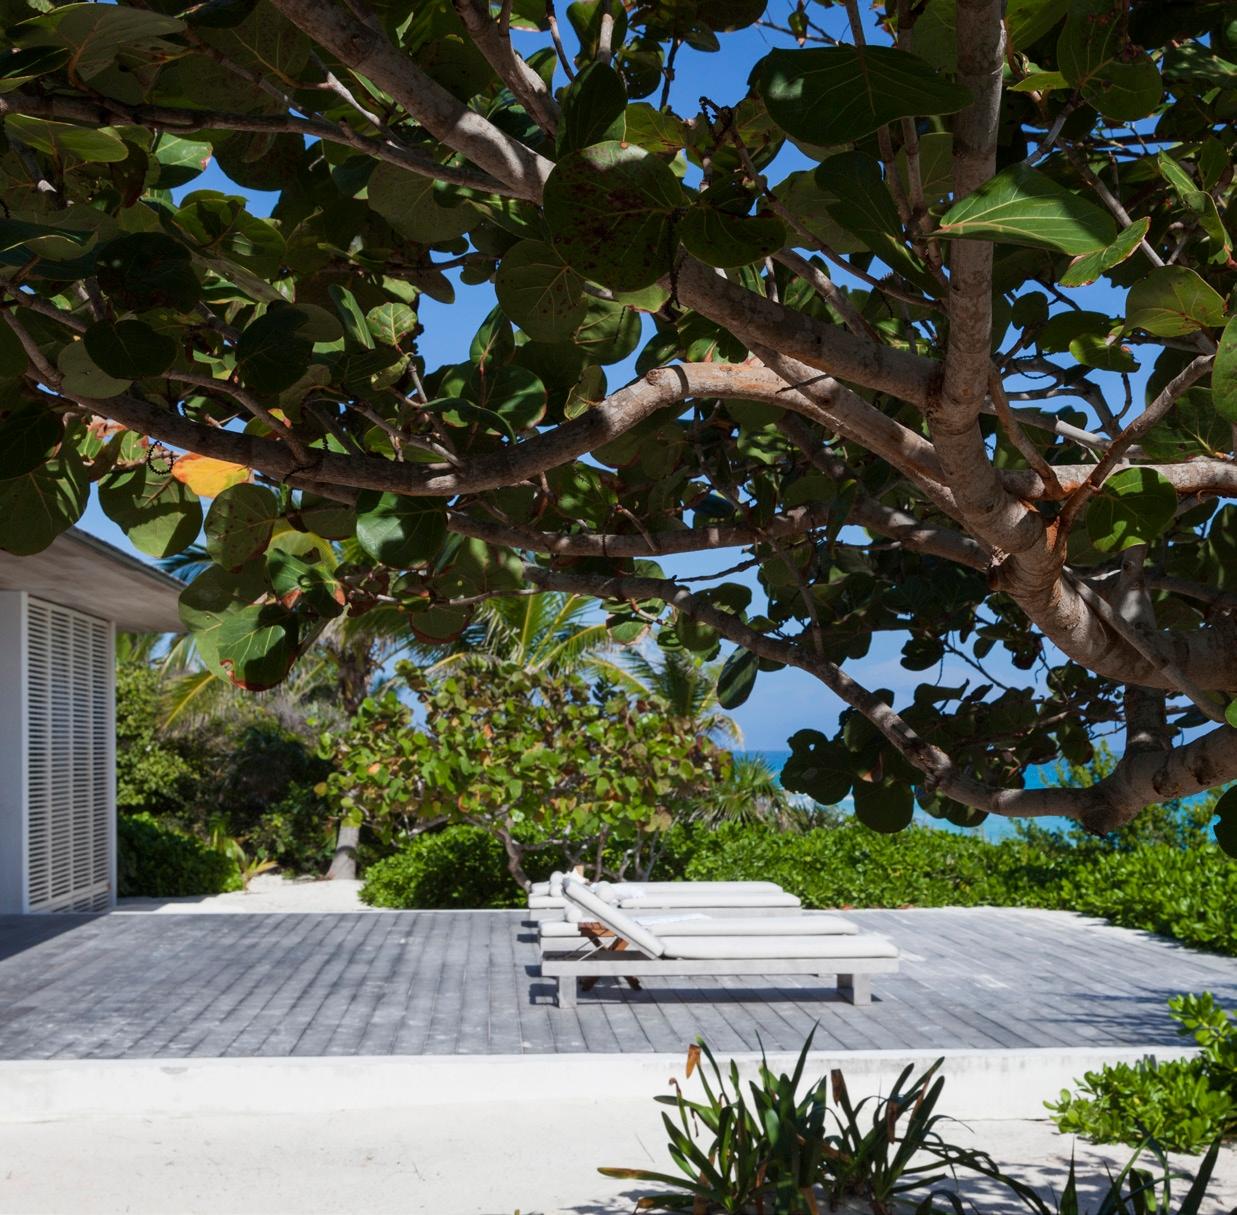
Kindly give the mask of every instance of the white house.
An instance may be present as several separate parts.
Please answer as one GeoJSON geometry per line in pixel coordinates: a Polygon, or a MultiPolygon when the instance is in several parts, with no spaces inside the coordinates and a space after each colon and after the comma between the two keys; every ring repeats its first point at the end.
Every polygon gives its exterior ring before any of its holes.
{"type": "Polygon", "coordinates": [[[176,606],[181,583],[79,529],[70,529],[39,555],[19,557],[0,551],[0,914],[54,911],[105,911],[114,904],[116,893],[114,631],[182,632],[176,606]]]}

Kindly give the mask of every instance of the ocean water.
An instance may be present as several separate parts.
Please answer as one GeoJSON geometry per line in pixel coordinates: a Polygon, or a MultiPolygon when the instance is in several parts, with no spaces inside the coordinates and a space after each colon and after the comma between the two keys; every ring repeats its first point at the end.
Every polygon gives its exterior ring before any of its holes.
{"type": "MultiPolygon", "coordinates": [[[[977,835],[995,842],[1016,834],[1015,821],[996,815],[990,815],[979,828],[960,828],[927,815],[916,806],[915,813],[915,822],[925,826],[964,834],[977,835]]],[[[780,773],[791,752],[785,749],[744,751],[737,753],[762,758],[776,773],[780,773]]],[[[1052,775],[1039,768],[1031,768],[1027,774],[1027,786],[1033,788],[1043,787],[1051,782],[1047,778],[1052,775]]],[[[1037,825],[1047,829],[1064,830],[1070,826],[1071,819],[1053,817],[1035,819],[1037,825]]],[[[840,808],[850,810],[849,803],[843,803],[840,808]]]]}

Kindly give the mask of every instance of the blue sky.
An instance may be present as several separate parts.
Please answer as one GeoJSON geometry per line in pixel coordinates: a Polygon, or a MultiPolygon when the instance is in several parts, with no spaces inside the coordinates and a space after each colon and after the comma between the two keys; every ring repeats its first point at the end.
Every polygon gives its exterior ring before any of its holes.
{"type": "MultiPolygon", "coordinates": [[[[761,674],[750,700],[735,712],[749,749],[780,749],[793,731],[808,726],[832,732],[842,705],[823,685],[801,671],[789,670],[761,674]]],[[[683,47],[678,58],[672,103],[681,115],[695,114],[703,95],[719,105],[735,104],[747,93],[747,78],[753,64],[775,45],[789,45],[789,40],[770,31],[754,28],[721,37],[722,51],[707,55],[683,47]]],[[[420,345],[430,367],[466,358],[473,333],[494,304],[492,286],[462,287],[456,279],[457,303],[447,307],[423,297],[418,310],[427,331],[420,345]]],[[[924,678],[948,684],[979,680],[975,672],[956,659],[945,663],[941,670],[919,673],[902,670],[898,657],[905,636],[878,635],[867,657],[854,665],[854,675],[868,687],[891,687],[901,704],[924,678]]],[[[733,550],[688,556],[661,563],[669,574],[692,576],[724,570],[742,557],[733,550]]],[[[267,214],[277,196],[242,190],[229,181],[213,164],[184,190],[215,189],[246,195],[255,214],[267,214]]],[[[109,520],[92,499],[81,526],[128,551],[133,551],[122,531],[109,520]]],[[[767,171],[770,180],[775,183],[788,173],[814,164],[789,144],[767,171]]],[[[1015,670],[998,650],[986,661],[995,676],[1013,686],[1028,686],[1035,674],[1015,670]]],[[[1085,306],[1120,316],[1122,293],[1100,286],[1089,289],[1085,306]]],[[[842,8],[811,7],[812,18],[836,34],[842,34],[846,18],[842,8]]],[[[631,362],[607,369],[610,386],[616,388],[632,376],[631,362]]],[[[521,35],[518,40],[527,51],[545,44],[542,36],[521,35]]],[[[791,4],[771,4],[770,15],[782,21],[791,4]]],[[[738,577],[757,589],[751,573],[738,577]]],[[[1143,375],[1135,377],[1139,394],[1143,375]]]]}

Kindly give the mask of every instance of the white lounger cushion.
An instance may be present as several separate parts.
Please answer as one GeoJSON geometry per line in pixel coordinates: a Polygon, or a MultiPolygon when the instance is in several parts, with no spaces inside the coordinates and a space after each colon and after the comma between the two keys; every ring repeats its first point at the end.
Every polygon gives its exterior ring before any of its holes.
{"type": "Polygon", "coordinates": [[[653,957],[659,957],[664,952],[661,943],[655,935],[618,909],[597,896],[582,881],[568,880],[564,885],[564,896],[569,904],[575,904],[583,911],[588,912],[628,942],[653,957]]]}
{"type": "Polygon", "coordinates": [[[755,936],[696,936],[678,935],[659,938],[667,959],[733,960],[742,959],[805,959],[838,960],[857,958],[898,958],[898,949],[887,939],[871,934],[835,934],[822,936],[769,937],[755,936]]]}
{"type": "Polygon", "coordinates": [[[528,898],[528,909],[535,910],[562,909],[564,905],[563,897],[557,897],[552,895],[530,894],[528,898]]]}
{"type": "Polygon", "coordinates": [[[726,908],[775,908],[798,909],[801,905],[798,897],[779,890],[760,892],[718,890],[714,891],[682,892],[668,891],[664,893],[650,892],[640,895],[618,895],[617,906],[624,910],[637,911],[648,909],[662,909],[671,910],[679,908],[706,909],[711,907],[726,908]]]}
{"type": "Polygon", "coordinates": [[[782,888],[775,883],[758,881],[655,881],[651,882],[603,882],[595,884],[594,889],[603,896],[638,897],[680,892],[688,894],[727,892],[752,894],[759,893],[783,893],[782,888]]]}
{"type": "MultiPolygon", "coordinates": [[[[665,936],[717,936],[810,936],[855,934],[859,931],[855,924],[838,916],[811,913],[784,917],[720,918],[703,913],[685,914],[654,914],[631,917],[641,925],[665,936]]],[[[579,937],[578,920],[542,922],[539,933],[542,939],[574,939],[579,937]]],[[[580,918],[588,918],[582,913],[578,913],[580,918]]]]}

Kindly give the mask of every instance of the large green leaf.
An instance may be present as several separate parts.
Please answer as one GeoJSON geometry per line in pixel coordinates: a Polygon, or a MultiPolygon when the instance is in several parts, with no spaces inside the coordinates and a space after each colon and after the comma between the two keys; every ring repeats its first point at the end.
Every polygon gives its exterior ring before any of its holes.
{"type": "Polygon", "coordinates": [[[869,828],[883,834],[894,834],[910,826],[914,812],[914,796],[910,786],[900,781],[887,780],[882,782],[856,781],[854,787],[854,802],[856,818],[869,828]]]}
{"type": "Polygon", "coordinates": [[[625,136],[626,89],[618,72],[606,63],[595,61],[588,64],[563,92],[561,99],[561,116],[557,136],[557,145],[560,155],[610,140],[623,140],[625,136]]]}
{"type": "Polygon", "coordinates": [[[942,218],[938,235],[986,240],[1056,250],[1078,256],[1111,246],[1117,236],[1115,223],[1108,212],[1036,170],[1019,163],[999,173],[968,196],[958,201],[942,218]]]}
{"type": "Polygon", "coordinates": [[[202,288],[194,271],[190,251],[172,238],[157,232],[142,232],[119,237],[101,246],[97,253],[98,281],[102,290],[113,298],[119,308],[136,311],[164,307],[184,312],[192,309],[201,298],[202,288]]]}
{"type": "MultiPolygon", "coordinates": [[[[1237,858],[1237,788],[1230,788],[1220,797],[1214,808],[1214,813],[1220,817],[1214,828],[1215,839],[1218,845],[1229,857],[1237,858]]],[[[1230,707],[1229,722],[1234,725],[1230,707]]]]}
{"type": "Polygon", "coordinates": [[[62,377],[61,387],[69,393],[95,399],[104,399],[116,396],[126,391],[130,386],[130,381],[110,376],[99,367],[90,356],[84,341],[75,340],[62,347],[57,357],[57,367],[62,377]]]}
{"type": "Polygon", "coordinates": [[[633,309],[611,301],[588,296],[585,316],[573,335],[573,342],[586,356],[590,362],[606,365],[621,361],[634,351],[640,340],[641,326],[639,315],[633,309]]]}
{"type": "Polygon", "coordinates": [[[706,264],[726,268],[737,267],[761,260],[781,248],[788,237],[782,221],[773,215],[736,215],[700,199],[691,205],[679,226],[678,234],[686,249],[706,264]]]}
{"type": "Polygon", "coordinates": [[[242,332],[236,346],[237,365],[245,385],[262,394],[275,394],[289,387],[304,375],[313,346],[311,340],[299,332],[306,324],[306,315],[290,305],[273,305],[266,313],[249,324],[242,332]]]}
{"type": "Polygon", "coordinates": [[[83,462],[72,447],[64,446],[57,457],[39,465],[26,474],[0,481],[0,549],[22,556],[42,551],[61,533],[78,521],[85,509],[89,496],[89,479],[83,462]]]}
{"type": "Polygon", "coordinates": [[[825,205],[829,216],[887,264],[930,295],[938,295],[941,290],[918,257],[909,250],[904,242],[898,212],[876,161],[861,152],[846,152],[826,159],[816,171],[816,178],[821,187],[833,196],[825,205]]]}
{"type": "Polygon", "coordinates": [[[521,241],[505,254],[495,278],[495,292],[505,313],[536,341],[555,342],[569,338],[583,320],[587,309],[583,278],[567,265],[553,247],[540,241],[521,241]]]}
{"type": "Polygon", "coordinates": [[[903,51],[881,46],[841,46],[800,50],[774,50],[757,66],[759,90],[774,121],[792,137],[820,147],[853,143],[898,118],[956,113],[970,103],[969,91],[942,78],[927,62],[903,51]]]}
{"type": "Polygon", "coordinates": [[[1174,485],[1153,469],[1138,467],[1124,469],[1109,477],[1088,507],[1087,516],[1088,535],[1094,548],[1102,553],[1117,552],[1133,546],[1153,542],[1171,522],[1178,501],[1174,485]]]}
{"type": "Polygon", "coordinates": [[[144,464],[139,467],[107,477],[99,486],[99,502],[108,517],[124,529],[130,542],[140,551],[150,556],[162,559],[182,551],[196,540],[202,524],[202,511],[197,495],[169,473],[159,472],[144,464]]]}
{"type": "Polygon", "coordinates": [[[122,162],[129,156],[129,146],[120,137],[109,130],[88,128],[19,114],[8,114],[5,119],[5,130],[10,137],[49,155],[74,158],[88,162],[122,162]]]}
{"type": "Polygon", "coordinates": [[[1223,297],[1210,286],[1194,271],[1182,266],[1162,266],[1152,270],[1131,288],[1126,300],[1126,330],[1140,328],[1151,334],[1162,337],[1180,336],[1205,327],[1218,327],[1225,324],[1225,303],[1223,297]]]}
{"type": "Polygon", "coordinates": [[[63,434],[63,421],[58,415],[38,401],[26,401],[19,398],[12,406],[0,409],[0,480],[23,476],[30,473],[43,464],[61,441],[63,434]]]}
{"type": "Polygon", "coordinates": [[[93,362],[105,373],[123,381],[159,375],[170,367],[176,356],[177,344],[172,338],[155,330],[142,320],[126,319],[115,323],[102,321],[91,326],[83,336],[83,343],[93,362]]]}
{"type": "Polygon", "coordinates": [[[294,613],[278,604],[252,605],[226,614],[220,622],[215,638],[218,663],[233,684],[250,691],[268,690],[280,683],[287,674],[298,654],[298,619],[294,613]]]}
{"type": "Polygon", "coordinates": [[[361,545],[370,556],[385,565],[395,568],[404,568],[427,563],[437,557],[447,536],[446,504],[444,499],[408,497],[394,494],[365,491],[358,496],[356,534],[361,545]]]}
{"type": "Polygon", "coordinates": [[[136,7],[90,3],[73,3],[58,7],[18,26],[12,31],[26,45],[55,40],[71,50],[73,73],[84,80],[91,80],[113,66],[122,53],[132,54],[144,45],[167,46],[160,40],[185,29],[185,23],[179,18],[136,7]]]}
{"type": "Polygon", "coordinates": [[[267,548],[279,513],[275,496],[265,488],[250,484],[239,484],[224,490],[212,503],[205,520],[206,547],[214,561],[225,570],[237,570],[267,548]]]}
{"type": "Polygon", "coordinates": [[[1025,52],[1027,48],[1045,34],[1065,16],[1070,7],[1070,0],[1008,0],[1005,9],[1005,22],[1011,51],[1025,52]]]}
{"type": "Polygon", "coordinates": [[[1121,123],[1148,116],[1161,101],[1162,85],[1158,70],[1146,51],[1130,44],[1125,0],[1078,0],[1071,4],[1069,16],[1058,39],[1057,52],[1058,68],[1069,84],[1078,89],[1087,102],[1107,118],[1121,123]]]}
{"type": "Polygon", "coordinates": [[[1220,338],[1212,372],[1212,390],[1215,410],[1228,421],[1237,423],[1237,317],[1229,320],[1220,338]]]}
{"type": "Polygon", "coordinates": [[[200,655],[208,667],[223,679],[228,675],[219,665],[216,641],[219,628],[226,617],[254,603],[270,591],[264,564],[251,561],[238,571],[229,572],[214,564],[209,565],[181,592],[178,605],[179,616],[186,629],[192,633],[200,655]]]}
{"type": "Polygon", "coordinates": [[[368,185],[368,204],[399,232],[413,240],[427,244],[449,241],[461,235],[477,222],[478,211],[467,202],[454,207],[443,206],[437,199],[432,179],[410,173],[384,162],[375,168],[368,185]]]}
{"type": "Polygon", "coordinates": [[[742,705],[749,697],[754,687],[759,667],[759,661],[755,653],[742,649],[738,649],[729,656],[719,675],[717,685],[717,699],[722,708],[732,710],[742,705]]]}
{"type": "Polygon", "coordinates": [[[787,740],[792,753],[784,765],[780,780],[786,790],[793,793],[803,793],[822,805],[834,805],[844,800],[850,791],[853,779],[853,764],[845,749],[817,730],[799,730],[787,740]]]}
{"type": "Polygon", "coordinates": [[[667,164],[640,148],[609,141],[565,155],[548,178],[544,194],[545,213],[556,249],[570,265],[586,278],[617,291],[635,291],[649,286],[670,270],[675,244],[675,219],[686,200],[681,186],[667,164]]]}
{"type": "Polygon", "coordinates": [[[1076,257],[1059,280],[1060,285],[1068,287],[1084,286],[1094,282],[1104,273],[1127,260],[1135,252],[1146,235],[1150,224],[1150,218],[1144,218],[1134,222],[1122,231],[1112,243],[1101,250],[1076,257]]]}

